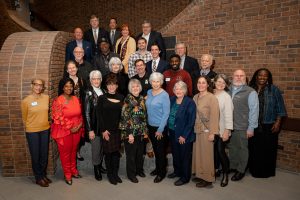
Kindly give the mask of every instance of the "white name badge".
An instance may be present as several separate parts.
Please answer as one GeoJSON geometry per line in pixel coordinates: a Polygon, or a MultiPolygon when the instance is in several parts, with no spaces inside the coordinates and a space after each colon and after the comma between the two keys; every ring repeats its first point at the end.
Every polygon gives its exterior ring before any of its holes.
{"type": "Polygon", "coordinates": [[[170,78],[166,78],[165,81],[170,81],[170,78]]]}
{"type": "Polygon", "coordinates": [[[31,103],[32,106],[37,106],[39,104],[36,102],[37,101],[31,103]]]}

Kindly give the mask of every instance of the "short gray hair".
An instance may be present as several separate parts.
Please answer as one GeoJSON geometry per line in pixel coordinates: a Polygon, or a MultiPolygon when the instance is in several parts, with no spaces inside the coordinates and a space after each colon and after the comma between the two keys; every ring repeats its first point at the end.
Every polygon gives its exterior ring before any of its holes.
{"type": "Polygon", "coordinates": [[[153,72],[150,76],[149,78],[150,84],[155,80],[156,81],[160,81],[161,85],[162,85],[164,81],[164,77],[163,74],[162,74],[158,72],[153,72]]]}
{"type": "Polygon", "coordinates": [[[177,44],[176,42],[175,48],[179,45],[183,45],[186,49],[186,46],[184,42],[178,42],[177,44]]]}
{"type": "Polygon", "coordinates": [[[214,58],[213,57],[212,55],[208,54],[204,54],[201,56],[201,60],[203,57],[207,57],[211,60],[209,61],[212,62],[214,58]]]}
{"type": "Polygon", "coordinates": [[[143,91],[142,90],[142,87],[140,81],[137,79],[132,79],[129,81],[128,88],[129,92],[132,93],[132,87],[135,83],[136,84],[139,86],[140,90],[139,92],[143,91]]]}
{"type": "Polygon", "coordinates": [[[112,57],[109,62],[109,70],[112,71],[112,65],[117,64],[115,65],[119,65],[119,70],[120,72],[123,68],[122,61],[117,57],[112,57]]]}
{"type": "Polygon", "coordinates": [[[89,75],[90,80],[90,82],[92,78],[97,77],[98,78],[99,77],[102,81],[102,75],[100,71],[98,70],[94,70],[92,71],[91,71],[89,75]]]}
{"type": "Polygon", "coordinates": [[[176,87],[180,87],[180,90],[181,88],[184,92],[184,95],[187,95],[187,90],[188,92],[187,86],[188,85],[184,82],[180,80],[181,81],[176,82],[173,88],[173,92],[175,93],[175,91],[176,87]]]}

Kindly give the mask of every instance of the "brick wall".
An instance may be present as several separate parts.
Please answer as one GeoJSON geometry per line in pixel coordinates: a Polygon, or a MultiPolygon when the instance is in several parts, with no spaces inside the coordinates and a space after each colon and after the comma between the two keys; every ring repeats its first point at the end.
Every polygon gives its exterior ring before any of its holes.
{"type": "MultiPolygon", "coordinates": [[[[45,93],[50,95],[53,99],[57,94],[58,81],[62,77],[63,71],[65,51],[65,45],[71,38],[68,33],[60,32],[21,32],[10,35],[5,42],[0,53],[0,75],[1,79],[0,92],[0,149],[3,176],[11,176],[32,175],[31,162],[24,130],[22,122],[20,106],[21,100],[31,92],[30,82],[32,78],[37,77],[45,79],[47,88],[45,93]]],[[[50,174],[54,173],[56,165],[57,149],[54,142],[51,139],[50,146],[48,170],[50,174]]]]}
{"type": "MultiPolygon", "coordinates": [[[[227,0],[195,0],[184,10],[179,14],[166,26],[161,30],[164,36],[176,36],[178,41],[185,42],[188,47],[188,51],[189,55],[196,58],[200,61],[201,54],[206,53],[212,54],[215,58],[216,63],[215,68],[216,72],[231,75],[234,70],[239,68],[243,68],[250,79],[255,70],[262,67],[267,67],[273,74],[274,83],[279,86],[284,93],[285,102],[289,117],[294,118],[300,118],[300,12],[300,2],[296,0],[241,0],[237,1],[227,0]]],[[[300,132],[281,131],[280,136],[280,143],[283,147],[283,150],[279,150],[278,159],[278,166],[292,171],[300,172],[300,132]]]]}
{"type": "Polygon", "coordinates": [[[119,26],[123,23],[128,23],[133,32],[137,34],[141,32],[141,25],[144,19],[150,19],[153,25],[156,30],[161,28],[169,22],[174,17],[187,6],[190,0],[171,0],[167,1],[153,0],[150,1],[146,0],[112,0],[108,1],[100,0],[79,0],[67,1],[53,0],[51,1],[35,0],[33,6],[34,11],[38,13],[58,30],[71,32],[75,26],[80,26],[86,29],[89,28],[89,19],[92,14],[96,14],[100,19],[100,26],[107,28],[108,22],[110,17],[117,17],[119,26]]]}

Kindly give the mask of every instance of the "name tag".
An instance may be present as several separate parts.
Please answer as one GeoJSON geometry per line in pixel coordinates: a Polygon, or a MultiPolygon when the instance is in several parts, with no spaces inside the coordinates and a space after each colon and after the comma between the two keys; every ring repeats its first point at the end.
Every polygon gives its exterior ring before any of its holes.
{"type": "Polygon", "coordinates": [[[170,78],[166,78],[165,81],[170,81],[170,78]]]}
{"type": "Polygon", "coordinates": [[[37,106],[39,104],[36,102],[37,101],[31,103],[32,106],[37,106]]]}

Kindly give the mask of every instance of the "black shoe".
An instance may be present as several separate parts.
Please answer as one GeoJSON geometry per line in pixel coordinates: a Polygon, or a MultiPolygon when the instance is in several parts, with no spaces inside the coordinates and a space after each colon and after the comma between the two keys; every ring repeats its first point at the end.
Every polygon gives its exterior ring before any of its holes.
{"type": "Polygon", "coordinates": [[[154,170],[150,172],[151,177],[152,176],[156,176],[157,174],[156,169],[154,169],[154,170]]]}
{"type": "Polygon", "coordinates": [[[215,176],[216,177],[220,177],[220,176],[222,172],[222,170],[218,169],[217,171],[216,169],[215,176]]]}
{"type": "Polygon", "coordinates": [[[75,175],[72,175],[72,177],[78,179],[83,177],[79,174],[75,175]]]}
{"type": "Polygon", "coordinates": [[[117,181],[113,176],[108,176],[108,179],[111,184],[116,185],[117,185],[118,182],[117,181]]]}
{"type": "Polygon", "coordinates": [[[102,176],[100,171],[99,168],[100,170],[99,165],[94,165],[94,172],[95,178],[97,181],[101,181],[102,180],[102,176]]]}
{"type": "Polygon", "coordinates": [[[166,177],[173,179],[171,178],[175,178],[177,175],[173,172],[173,173],[170,174],[166,177]]]}
{"type": "Polygon", "coordinates": [[[143,178],[146,177],[145,173],[143,172],[139,172],[141,173],[137,173],[137,175],[143,178]]]}
{"type": "Polygon", "coordinates": [[[231,173],[236,173],[238,171],[235,169],[229,169],[229,173],[228,171],[229,175],[231,173]]]}
{"type": "Polygon", "coordinates": [[[72,185],[72,180],[66,180],[65,178],[65,183],[69,185],[72,185]]]}
{"type": "Polygon", "coordinates": [[[176,186],[180,186],[186,184],[188,182],[185,182],[180,179],[178,180],[173,184],[176,186]]]}
{"type": "Polygon", "coordinates": [[[84,159],[80,154],[78,155],[77,153],[77,160],[82,161],[84,161],[84,159]]]}
{"type": "Polygon", "coordinates": [[[196,177],[192,179],[192,182],[198,183],[204,181],[203,179],[196,177]]]}
{"type": "Polygon", "coordinates": [[[212,182],[208,182],[204,180],[203,181],[196,184],[196,187],[201,187],[199,188],[206,187],[212,186],[212,182]]]}
{"type": "Polygon", "coordinates": [[[245,175],[245,173],[242,173],[237,171],[232,177],[231,180],[234,181],[238,181],[242,179],[245,175]]]}
{"type": "Polygon", "coordinates": [[[100,168],[100,172],[104,174],[108,173],[107,172],[107,168],[106,170],[101,164],[100,168]]]}
{"type": "Polygon", "coordinates": [[[130,181],[134,183],[138,183],[139,182],[137,178],[135,177],[131,177],[133,178],[129,178],[130,181]]]}
{"type": "Polygon", "coordinates": [[[122,183],[122,179],[117,175],[113,178],[119,183],[122,183]]]}
{"type": "Polygon", "coordinates": [[[162,181],[164,178],[160,176],[156,176],[154,180],[154,183],[158,183],[162,181]]]}
{"type": "Polygon", "coordinates": [[[228,184],[228,174],[227,173],[223,173],[223,175],[220,186],[223,187],[227,186],[228,184]]]}

